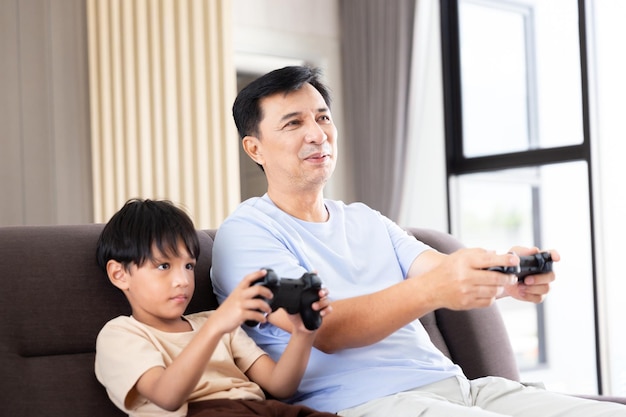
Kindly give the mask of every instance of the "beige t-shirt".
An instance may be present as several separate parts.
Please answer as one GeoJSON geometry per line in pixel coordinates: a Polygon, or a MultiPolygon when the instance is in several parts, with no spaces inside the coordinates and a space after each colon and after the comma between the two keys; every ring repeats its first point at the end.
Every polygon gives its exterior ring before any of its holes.
{"type": "MultiPolygon", "coordinates": [[[[132,317],[120,316],[108,322],[99,333],[96,344],[95,374],[97,378],[105,387],[109,396],[116,406],[132,416],[149,416],[160,415],[185,416],[187,412],[187,404],[175,412],[167,412],[138,394],[134,386],[141,375],[151,368],[159,366],[166,368],[191,340],[212,312],[201,312],[184,317],[192,325],[193,331],[178,333],[163,332],[139,322],[132,317]]],[[[265,399],[263,392],[258,385],[250,381],[244,373],[259,357],[265,354],[239,327],[234,332],[224,335],[207,365],[197,385],[189,397],[189,402],[211,399],[237,399],[260,400],[265,399]]]]}

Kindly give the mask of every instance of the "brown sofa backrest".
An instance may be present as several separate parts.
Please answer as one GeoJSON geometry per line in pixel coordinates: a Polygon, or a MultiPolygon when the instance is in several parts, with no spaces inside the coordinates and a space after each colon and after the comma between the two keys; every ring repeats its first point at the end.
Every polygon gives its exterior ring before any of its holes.
{"type": "MultiPolygon", "coordinates": [[[[63,226],[29,226],[0,228],[0,283],[2,299],[0,303],[0,384],[3,400],[3,415],[24,417],[44,415],[49,417],[86,416],[92,417],[124,415],[109,400],[103,388],[96,379],[93,372],[95,341],[97,334],[106,321],[121,314],[129,314],[129,308],[123,294],[111,285],[95,261],[96,242],[103,224],[63,226]]],[[[497,375],[517,378],[517,371],[508,339],[495,305],[491,308],[469,312],[436,311],[421,319],[437,345],[463,367],[468,376],[497,375]]],[[[196,269],[196,291],[189,307],[189,312],[216,308],[217,303],[212,292],[209,274],[214,230],[200,230],[201,253],[196,269]]],[[[407,229],[427,243],[445,252],[456,250],[461,245],[447,234],[423,229],[407,229]]]]}

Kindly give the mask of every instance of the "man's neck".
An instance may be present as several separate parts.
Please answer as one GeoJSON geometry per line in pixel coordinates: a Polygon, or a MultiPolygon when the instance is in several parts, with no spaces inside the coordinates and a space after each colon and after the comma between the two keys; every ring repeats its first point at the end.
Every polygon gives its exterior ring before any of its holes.
{"type": "Polygon", "coordinates": [[[322,191],[314,193],[303,194],[286,194],[268,190],[268,196],[277,207],[286,213],[301,220],[311,222],[325,222],[329,219],[329,214],[325,205],[322,191]]]}

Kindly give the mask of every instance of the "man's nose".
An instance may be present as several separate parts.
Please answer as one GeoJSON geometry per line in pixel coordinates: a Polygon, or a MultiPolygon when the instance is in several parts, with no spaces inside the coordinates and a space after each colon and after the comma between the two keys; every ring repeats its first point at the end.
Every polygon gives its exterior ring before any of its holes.
{"type": "Polygon", "coordinates": [[[320,125],[314,121],[307,123],[307,129],[305,135],[305,140],[309,143],[321,143],[327,140],[328,137],[326,133],[320,125]]]}

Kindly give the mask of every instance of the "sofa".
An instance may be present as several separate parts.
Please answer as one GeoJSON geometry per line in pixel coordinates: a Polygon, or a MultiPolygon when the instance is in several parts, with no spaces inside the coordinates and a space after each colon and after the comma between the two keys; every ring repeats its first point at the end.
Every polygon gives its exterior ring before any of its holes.
{"type": "MultiPolygon", "coordinates": [[[[109,400],[104,389],[95,378],[93,370],[96,335],[110,318],[131,312],[125,298],[119,290],[110,284],[104,272],[98,268],[95,257],[96,242],[103,224],[85,225],[29,226],[0,227],[0,263],[2,294],[0,305],[0,357],[2,405],[2,415],[25,417],[44,415],[48,417],[63,416],[111,417],[124,415],[109,400]]],[[[470,378],[488,375],[496,375],[518,380],[519,376],[511,346],[496,305],[487,308],[463,312],[439,310],[424,316],[421,320],[436,345],[459,365],[470,378]]],[[[198,230],[201,246],[201,253],[195,270],[196,290],[187,312],[216,308],[217,303],[212,291],[209,275],[215,230],[198,230]]],[[[407,228],[408,232],[431,246],[448,253],[460,248],[461,244],[449,234],[427,229],[407,228]]],[[[602,398],[626,403],[626,398],[602,398]]]]}

